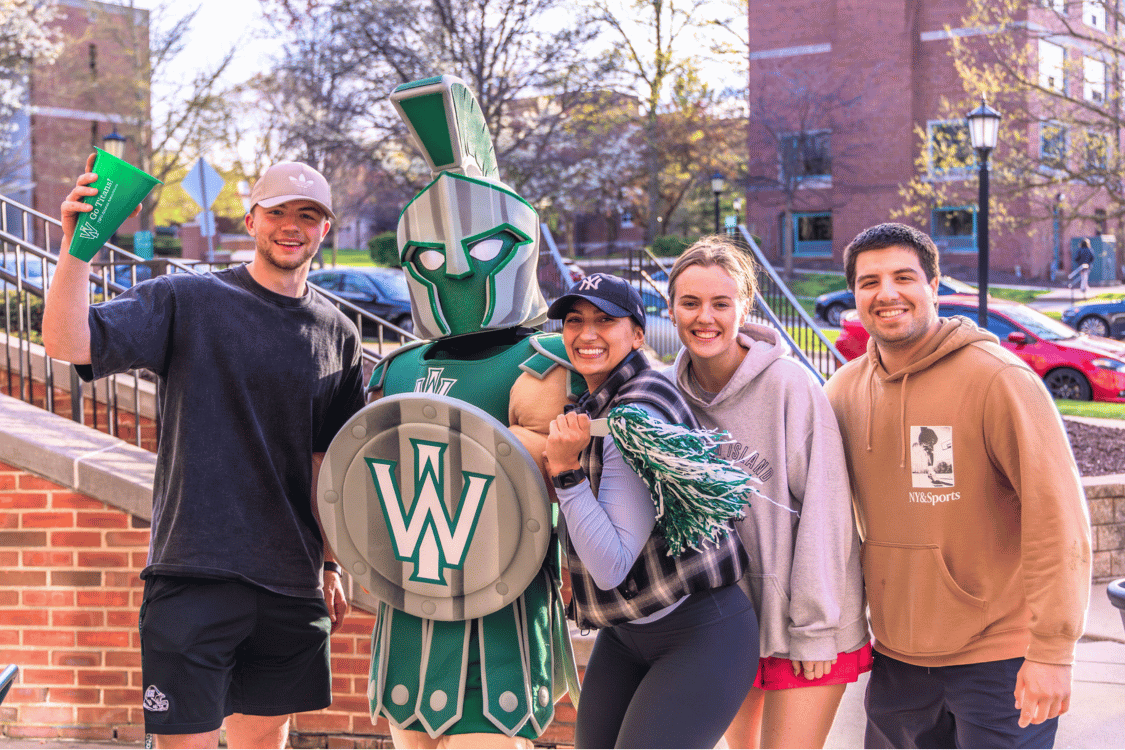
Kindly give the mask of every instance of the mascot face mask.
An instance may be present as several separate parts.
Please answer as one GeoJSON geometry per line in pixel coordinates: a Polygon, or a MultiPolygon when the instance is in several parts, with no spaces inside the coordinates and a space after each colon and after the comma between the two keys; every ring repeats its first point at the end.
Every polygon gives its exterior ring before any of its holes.
{"type": "Polygon", "coordinates": [[[415,331],[424,338],[438,338],[522,326],[537,326],[546,319],[546,304],[538,287],[537,270],[540,235],[538,217],[534,208],[500,181],[493,146],[476,100],[460,80],[449,75],[403,85],[390,97],[426,159],[435,179],[409,203],[400,216],[397,237],[399,253],[410,291],[415,331]]]}
{"type": "Polygon", "coordinates": [[[427,339],[542,322],[532,320],[543,313],[536,275],[539,236],[538,215],[527,202],[495,181],[443,172],[405,208],[398,224],[398,245],[413,304],[416,330],[427,339]]]}

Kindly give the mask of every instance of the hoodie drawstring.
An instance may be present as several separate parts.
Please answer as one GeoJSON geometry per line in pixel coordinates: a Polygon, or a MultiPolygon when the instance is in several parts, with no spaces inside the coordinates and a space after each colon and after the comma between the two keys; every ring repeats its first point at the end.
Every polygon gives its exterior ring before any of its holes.
{"type": "MultiPolygon", "coordinates": [[[[900,398],[900,439],[901,451],[900,468],[905,468],[909,443],[907,433],[908,429],[905,416],[906,387],[909,373],[904,373],[901,383],[900,398]]],[[[873,418],[875,406],[874,402],[875,396],[875,381],[877,376],[874,372],[868,381],[868,407],[866,427],[866,451],[872,451],[873,418]]]]}
{"type": "Polygon", "coordinates": [[[866,451],[872,452],[872,428],[874,408],[874,387],[876,374],[873,371],[868,381],[868,407],[866,430],[866,451]]]}
{"type": "Polygon", "coordinates": [[[908,445],[909,443],[907,433],[908,428],[906,423],[905,412],[905,397],[907,381],[910,373],[904,373],[901,385],[900,396],[900,421],[901,425],[900,438],[902,445],[902,458],[900,462],[900,468],[904,468],[906,464],[908,445]]]}

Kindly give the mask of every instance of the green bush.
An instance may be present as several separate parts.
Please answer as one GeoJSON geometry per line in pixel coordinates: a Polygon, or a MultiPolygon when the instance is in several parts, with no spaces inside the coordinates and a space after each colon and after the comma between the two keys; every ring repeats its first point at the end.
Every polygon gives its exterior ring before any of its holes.
{"type": "Polygon", "coordinates": [[[157,256],[174,257],[182,257],[182,244],[180,238],[158,234],[154,238],[154,253],[157,256]]]}
{"type": "Polygon", "coordinates": [[[377,235],[370,240],[368,244],[370,256],[376,265],[391,267],[400,267],[397,243],[397,233],[392,231],[377,235]]]}
{"type": "Polygon", "coordinates": [[[653,254],[660,257],[677,257],[699,238],[689,238],[672,235],[662,235],[654,238],[652,248],[653,254]]]}
{"type": "Polygon", "coordinates": [[[38,342],[42,340],[38,337],[42,329],[43,301],[41,297],[25,293],[25,299],[30,299],[30,311],[25,308],[21,310],[21,303],[18,292],[10,289],[7,293],[7,303],[6,307],[8,320],[8,330],[14,334],[20,330],[20,314],[29,315],[30,319],[25,318],[24,328],[33,332],[32,339],[38,342]]]}

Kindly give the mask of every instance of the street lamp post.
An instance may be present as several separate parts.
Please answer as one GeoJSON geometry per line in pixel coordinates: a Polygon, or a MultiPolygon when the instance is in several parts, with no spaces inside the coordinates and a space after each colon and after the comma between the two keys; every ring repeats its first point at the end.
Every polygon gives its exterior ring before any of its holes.
{"type": "Polygon", "coordinates": [[[991,151],[996,145],[1001,114],[987,105],[982,95],[981,106],[966,115],[972,146],[977,151],[979,163],[978,242],[978,283],[979,287],[978,324],[981,328],[987,328],[988,315],[987,300],[988,295],[989,249],[988,223],[989,219],[989,181],[988,158],[991,151]]]}
{"type": "Polygon", "coordinates": [[[721,173],[715,172],[712,176],[710,181],[713,194],[714,194],[714,231],[716,235],[720,232],[720,197],[724,189],[725,183],[725,178],[721,173]]]}
{"type": "Polygon", "coordinates": [[[119,159],[123,159],[125,149],[126,137],[119,134],[114,125],[113,132],[104,136],[103,141],[104,150],[113,156],[119,159]]]}
{"type": "Polygon", "coordinates": [[[1050,279],[1053,283],[1061,267],[1060,221],[1063,199],[1062,193],[1058,193],[1055,197],[1053,209],[1053,259],[1050,271],[1050,279]]]}

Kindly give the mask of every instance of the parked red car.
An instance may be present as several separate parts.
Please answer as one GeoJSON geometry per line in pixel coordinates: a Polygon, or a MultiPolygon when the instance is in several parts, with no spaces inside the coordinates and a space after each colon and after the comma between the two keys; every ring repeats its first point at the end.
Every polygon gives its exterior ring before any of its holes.
{"type": "MultiPolygon", "coordinates": [[[[1042,378],[1051,394],[1058,399],[1089,400],[1112,402],[1125,402],[1125,342],[1085,335],[1022,304],[992,298],[989,303],[988,330],[997,336],[1003,346],[1021,358],[1042,378]]],[[[850,310],[842,316],[841,333],[836,342],[837,348],[844,357],[850,360],[865,354],[869,336],[860,321],[857,310],[850,310]]],[[[939,298],[939,316],[944,317],[961,315],[977,321],[977,298],[964,295],[950,295],[939,298]]]]}

